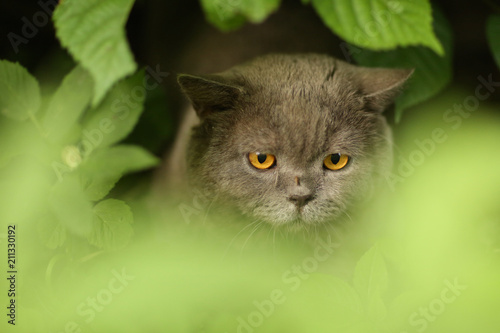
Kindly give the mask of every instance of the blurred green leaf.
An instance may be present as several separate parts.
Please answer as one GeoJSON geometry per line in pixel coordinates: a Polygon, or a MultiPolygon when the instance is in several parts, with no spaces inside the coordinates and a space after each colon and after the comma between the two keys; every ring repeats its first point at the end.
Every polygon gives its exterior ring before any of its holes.
{"type": "Polygon", "coordinates": [[[423,47],[417,47],[399,48],[395,50],[379,52],[368,50],[353,48],[353,55],[360,65],[372,67],[415,68],[415,72],[410,79],[405,90],[395,101],[395,107],[396,121],[400,120],[404,110],[424,101],[435,95],[445,87],[451,79],[452,71],[452,36],[451,27],[444,16],[439,11],[435,10],[435,16],[434,25],[436,33],[443,45],[445,50],[444,56],[439,56],[427,48],[423,47]]]}
{"type": "Polygon", "coordinates": [[[366,252],[356,265],[353,280],[354,287],[361,297],[365,302],[368,317],[374,321],[381,321],[386,315],[386,308],[383,301],[382,296],[387,290],[388,275],[385,262],[377,246],[373,246],[367,253],[366,252]]]}
{"type": "Polygon", "coordinates": [[[487,25],[487,38],[495,60],[498,67],[500,68],[500,15],[492,15],[488,18],[487,25]]]}
{"type": "Polygon", "coordinates": [[[66,240],[66,230],[63,225],[59,222],[57,218],[51,214],[47,214],[40,218],[37,226],[39,234],[41,240],[48,248],[53,249],[57,248],[63,245],[66,240]]]}
{"type": "Polygon", "coordinates": [[[108,199],[97,204],[94,208],[94,215],[92,232],[88,238],[90,243],[100,248],[109,249],[116,249],[125,246],[129,241],[133,234],[133,230],[131,226],[133,222],[133,216],[129,206],[122,201],[114,199],[108,199]]]}
{"type": "Polygon", "coordinates": [[[201,0],[201,4],[205,13],[207,20],[223,31],[227,31],[236,29],[242,26],[247,20],[253,23],[259,23],[265,20],[273,11],[277,10],[280,4],[281,0],[201,0]]]}
{"type": "Polygon", "coordinates": [[[13,63],[5,60],[0,60],[0,111],[7,117],[17,120],[24,120],[37,113],[40,107],[40,89],[37,80],[29,74],[27,70],[17,63],[13,63]]]}
{"type": "Polygon", "coordinates": [[[445,52],[442,46],[434,34],[432,28],[432,14],[430,4],[428,0],[415,1],[407,0],[394,1],[388,0],[365,0],[353,1],[331,0],[312,0],[313,6],[328,27],[342,38],[355,45],[376,50],[386,50],[393,49],[398,46],[424,45],[441,55],[445,52]]]}
{"type": "Polygon", "coordinates": [[[95,81],[93,105],[97,105],[104,97],[113,84],[122,78],[136,71],[136,65],[126,39],[125,25],[134,0],[89,0],[85,1],[73,0],[64,0],[56,9],[53,16],[55,23],[57,36],[63,45],[80,64],[90,72],[95,81]]]}
{"type": "Polygon", "coordinates": [[[49,198],[50,208],[61,224],[67,228],[72,233],[82,236],[86,236],[90,233],[92,226],[92,207],[91,203],[83,191],[80,182],[75,176],[74,174],[66,174],[63,181],[57,182],[52,189],[49,198]]]}
{"type": "Polygon", "coordinates": [[[93,149],[106,147],[118,142],[123,139],[132,131],[138,120],[143,110],[143,105],[146,93],[143,84],[144,73],[141,71],[126,79],[118,83],[109,93],[100,105],[88,111],[84,116],[82,123],[82,134],[81,141],[84,151],[84,155],[88,155],[93,149]]]}
{"type": "Polygon", "coordinates": [[[411,332],[411,327],[409,321],[409,319],[413,313],[424,305],[428,304],[435,296],[435,290],[430,291],[424,289],[416,291],[413,290],[405,291],[394,298],[390,303],[388,309],[387,325],[390,329],[391,332],[405,332],[404,328],[409,332],[411,332]]]}
{"type": "Polygon", "coordinates": [[[46,113],[41,121],[42,127],[50,141],[59,142],[67,138],[67,136],[75,127],[80,117],[90,102],[92,95],[93,82],[87,71],[79,66],[69,73],[64,79],[62,83],[52,97],[48,106],[46,113]]]}
{"type": "MultiPolygon", "coordinates": [[[[45,200],[52,185],[47,167],[34,156],[26,153],[26,150],[21,150],[19,154],[11,157],[6,164],[0,167],[0,222],[11,223],[17,221],[32,220],[33,216],[37,216],[38,211],[43,210],[45,205],[45,200]]],[[[26,142],[17,147],[21,149],[26,149],[26,142]]]]}
{"type": "Polygon", "coordinates": [[[122,145],[95,151],[80,167],[84,189],[86,194],[90,200],[95,201],[102,199],[114,186],[119,179],[126,173],[145,169],[157,165],[158,159],[141,147],[135,146],[122,145]]]}
{"type": "Polygon", "coordinates": [[[34,122],[27,122],[9,121],[5,119],[0,120],[0,167],[2,166],[15,156],[22,155],[28,153],[33,156],[37,156],[41,162],[49,155],[48,148],[44,141],[40,139],[40,135],[33,123],[34,122]]]}
{"type": "Polygon", "coordinates": [[[318,295],[331,304],[331,309],[336,309],[341,306],[343,310],[343,314],[338,318],[350,319],[359,321],[362,313],[362,306],[359,295],[353,287],[348,283],[332,275],[320,274],[311,275],[309,283],[317,289],[318,295]]]}

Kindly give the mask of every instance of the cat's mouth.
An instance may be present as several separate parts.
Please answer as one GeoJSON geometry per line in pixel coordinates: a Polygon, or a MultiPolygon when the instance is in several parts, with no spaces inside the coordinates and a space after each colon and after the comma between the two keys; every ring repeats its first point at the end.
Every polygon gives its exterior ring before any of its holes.
{"type": "Polygon", "coordinates": [[[294,213],[293,216],[292,223],[304,223],[304,207],[302,206],[296,208],[294,213]]]}
{"type": "Polygon", "coordinates": [[[303,230],[312,227],[318,226],[337,217],[341,211],[335,202],[322,203],[315,200],[302,205],[291,204],[290,202],[268,202],[262,205],[255,207],[251,211],[246,211],[247,214],[265,221],[271,225],[278,228],[285,228],[291,230],[303,230]]]}
{"type": "Polygon", "coordinates": [[[288,219],[284,224],[285,225],[289,228],[296,230],[303,229],[303,228],[317,223],[319,221],[313,221],[310,217],[310,211],[308,214],[308,210],[307,205],[303,205],[305,206],[299,206],[294,208],[294,210],[290,215],[288,219]]]}

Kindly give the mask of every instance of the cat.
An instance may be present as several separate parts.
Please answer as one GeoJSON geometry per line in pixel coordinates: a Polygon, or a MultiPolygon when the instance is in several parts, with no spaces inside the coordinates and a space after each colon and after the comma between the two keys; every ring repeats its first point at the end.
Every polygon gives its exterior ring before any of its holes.
{"type": "Polygon", "coordinates": [[[359,201],[363,199],[390,170],[392,163],[391,132],[383,113],[393,102],[412,73],[411,69],[392,69],[359,67],[327,55],[310,53],[306,54],[271,54],[259,57],[220,73],[200,76],[182,74],[178,75],[178,83],[192,105],[186,117],[169,162],[176,179],[186,178],[191,189],[196,189],[218,202],[236,208],[244,215],[265,222],[274,227],[295,231],[312,228],[330,221],[335,221],[345,214],[359,201]],[[189,128],[193,128],[189,137],[185,134],[189,128]],[[184,177],[179,169],[186,169],[184,177]]]}

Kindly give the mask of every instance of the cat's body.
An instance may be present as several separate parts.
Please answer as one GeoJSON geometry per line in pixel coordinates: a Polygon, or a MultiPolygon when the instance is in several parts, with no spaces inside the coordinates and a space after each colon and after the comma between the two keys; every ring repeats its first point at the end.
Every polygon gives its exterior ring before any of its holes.
{"type": "MultiPolygon", "coordinates": [[[[236,207],[245,215],[279,226],[295,230],[317,226],[322,223],[335,220],[373,189],[376,179],[389,171],[392,163],[391,132],[382,113],[392,101],[411,72],[406,70],[372,69],[357,67],[326,55],[310,54],[283,55],[271,54],[240,65],[219,74],[203,76],[180,75],[178,81],[194,107],[188,111],[183,127],[184,131],[195,124],[189,138],[181,131],[169,162],[170,170],[182,170],[185,157],[186,183],[191,188],[196,188],[221,203],[236,207]],[[273,163],[260,169],[260,159],[252,161],[252,156],[273,157],[273,163]],[[340,155],[349,161],[338,170],[330,169],[333,158],[337,163],[340,155]]],[[[178,171],[176,179],[184,182],[178,171]]]]}

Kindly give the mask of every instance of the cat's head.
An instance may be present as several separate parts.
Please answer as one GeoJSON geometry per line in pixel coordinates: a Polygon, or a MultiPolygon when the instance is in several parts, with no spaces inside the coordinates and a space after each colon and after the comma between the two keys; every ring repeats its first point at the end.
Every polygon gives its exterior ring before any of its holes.
{"type": "Polygon", "coordinates": [[[302,55],[267,55],[219,74],[199,76],[179,75],[179,82],[202,122],[193,130],[188,151],[188,171],[192,186],[199,187],[211,195],[236,206],[245,214],[267,221],[273,225],[294,228],[313,225],[340,217],[357,199],[364,197],[371,190],[377,176],[383,175],[390,170],[392,163],[391,132],[382,113],[393,101],[412,71],[406,70],[357,67],[325,55],[306,54],[302,55]]]}

